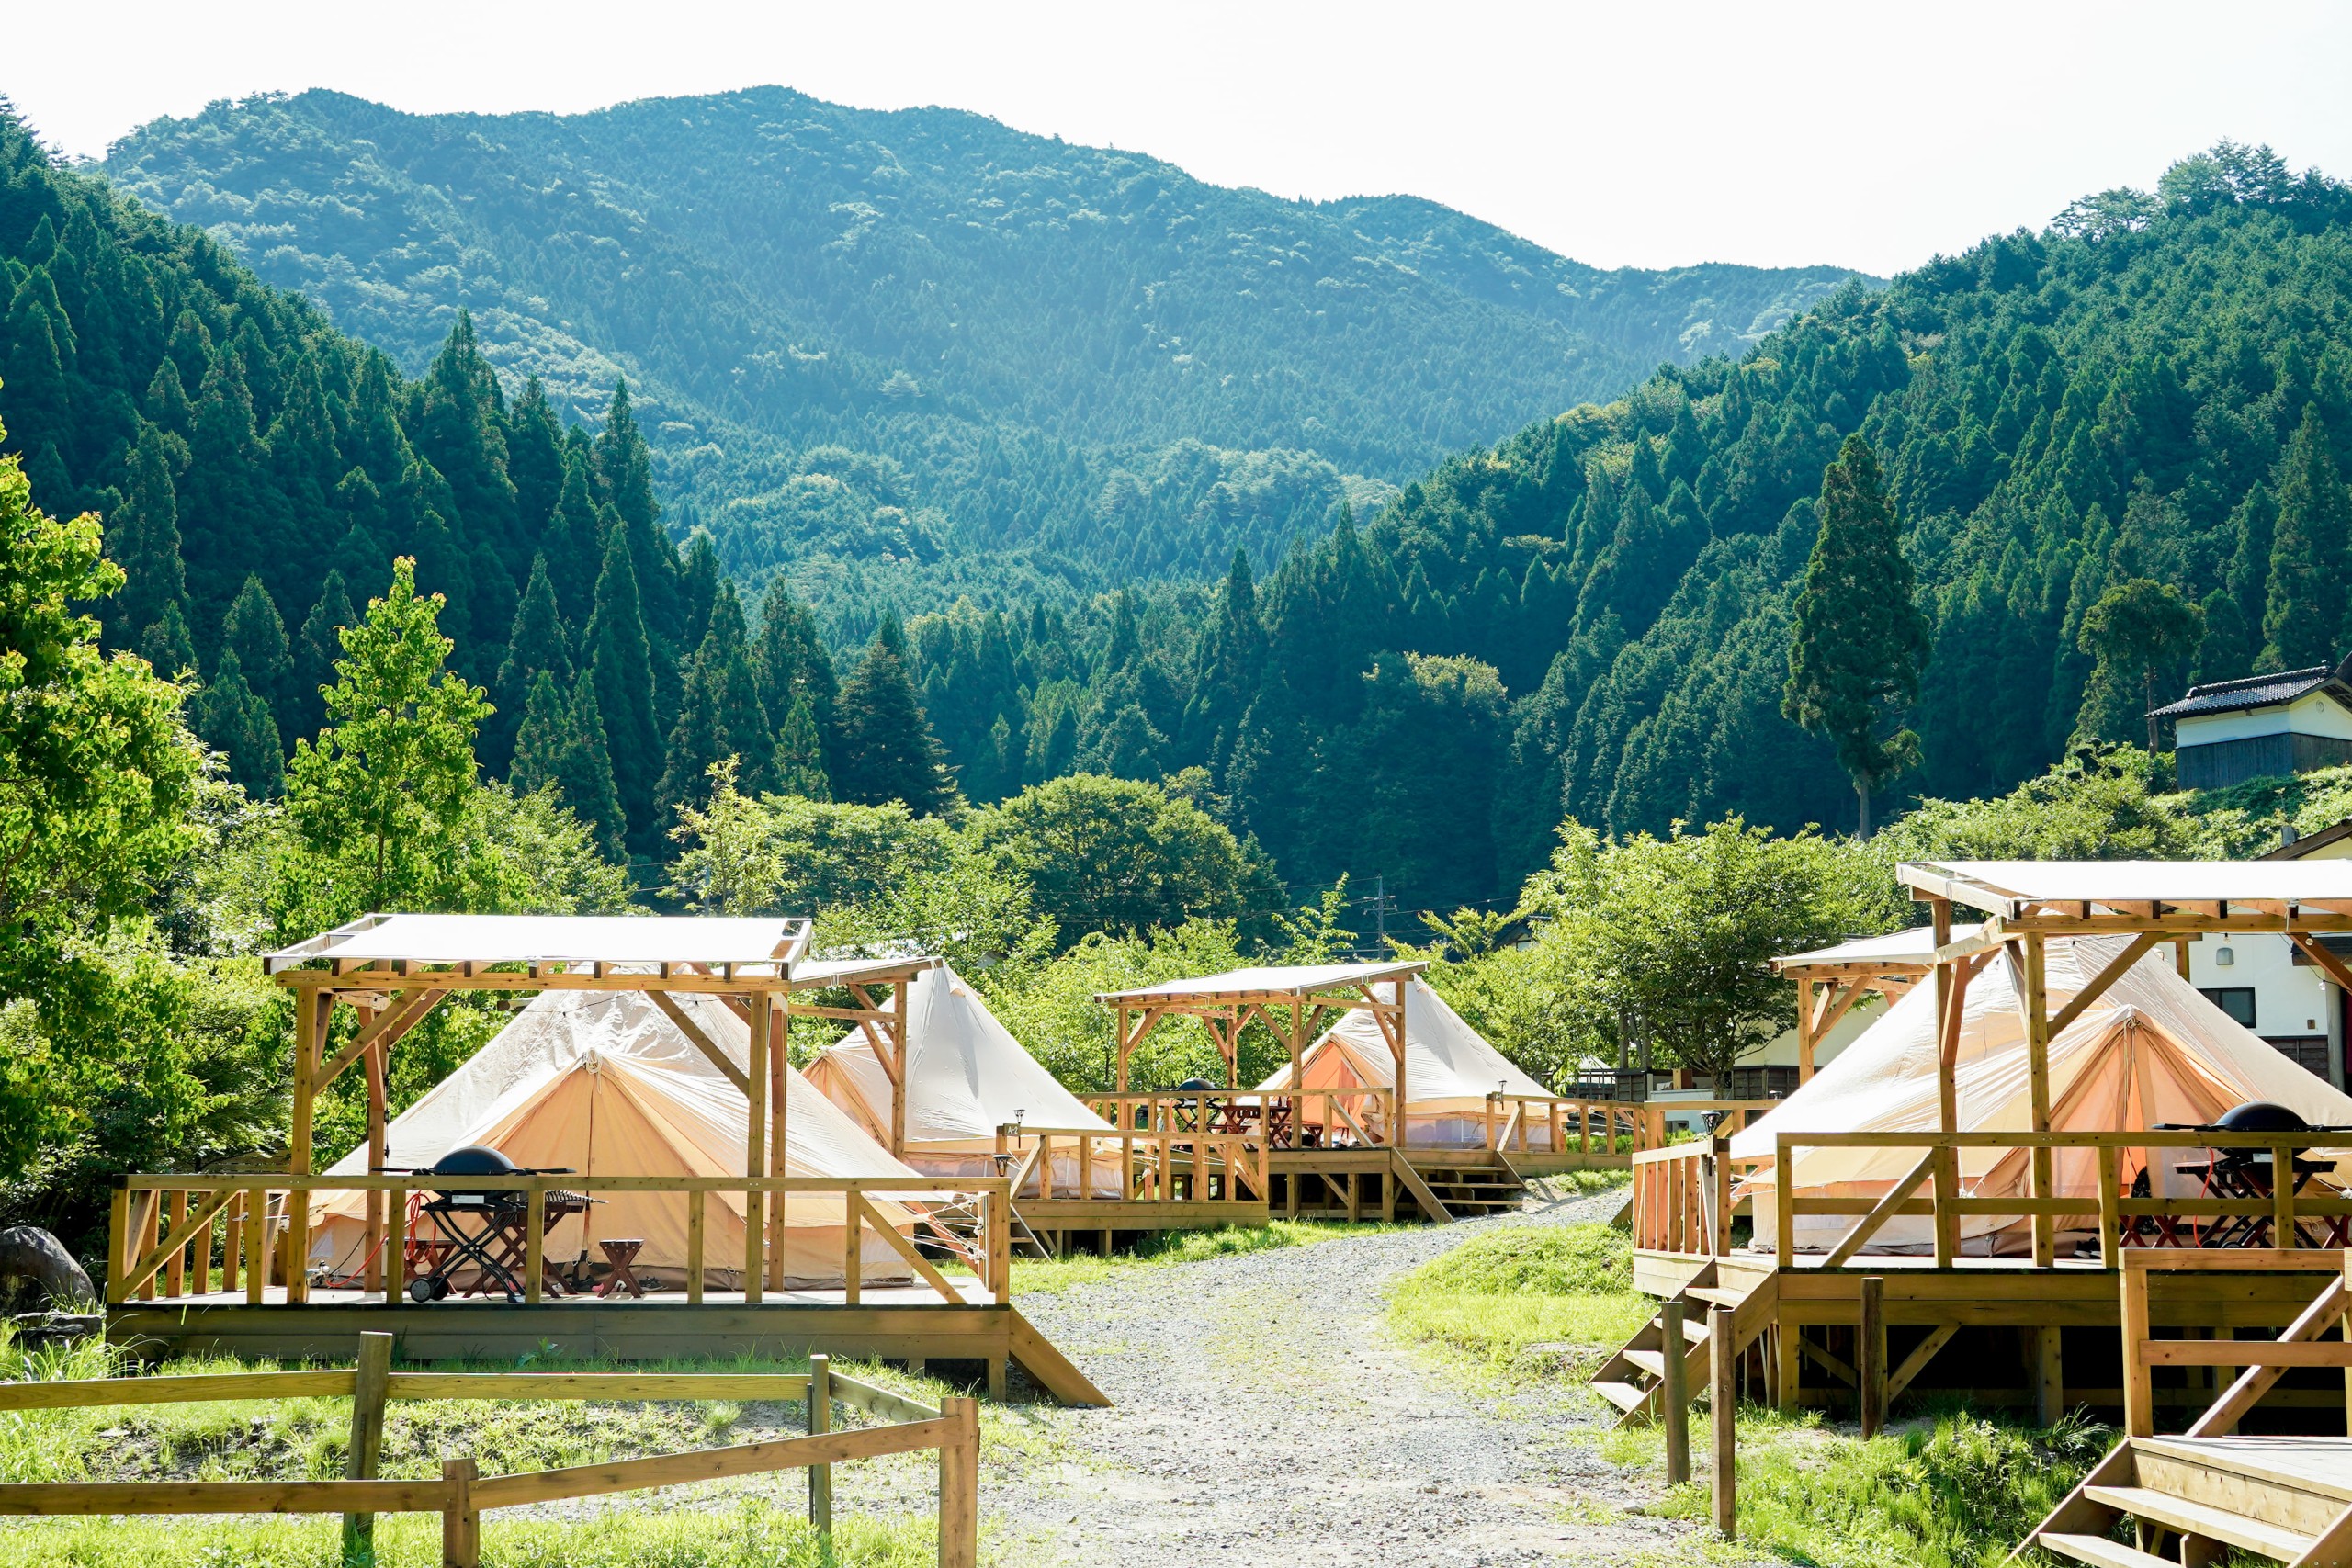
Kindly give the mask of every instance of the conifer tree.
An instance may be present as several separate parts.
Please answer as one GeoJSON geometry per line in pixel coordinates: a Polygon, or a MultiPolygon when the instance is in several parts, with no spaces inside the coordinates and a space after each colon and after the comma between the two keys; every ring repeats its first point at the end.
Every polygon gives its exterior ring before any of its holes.
{"type": "Polygon", "coordinates": [[[549,670],[534,671],[505,778],[516,792],[526,794],[559,783],[563,758],[571,743],[571,701],[549,670]]]}
{"type": "Polygon", "coordinates": [[[776,738],[773,773],[775,793],[827,802],[831,796],[811,698],[805,691],[795,694],[776,738]]]}
{"type": "Polygon", "coordinates": [[[342,572],[330,568],[323,581],[320,596],[306,617],[294,644],[291,678],[296,719],[290,733],[297,738],[315,733],[323,718],[323,688],[334,680],[334,664],[341,650],[340,630],[355,623],[356,618],[342,572]]]}
{"type": "Polygon", "coordinates": [[[1871,791],[1918,762],[1919,737],[1907,728],[1883,740],[1876,732],[1889,710],[1915,702],[1929,649],[1929,626],[1914,601],[1914,578],[1871,446],[1860,435],[1849,435],[1825,474],[1816,509],[1818,530],[1797,603],[1782,707],[1784,716],[1836,745],[1839,763],[1854,784],[1859,804],[1859,837],[1869,837],[1871,791]]]}
{"type": "MultiPolygon", "coordinates": [[[[1256,698],[1264,675],[1267,638],[1258,610],[1254,580],[1246,553],[1237,547],[1213,610],[1195,649],[1193,690],[1182,720],[1183,739],[1190,754],[1202,759],[1227,757],[1239,722],[1256,698]]],[[[1212,762],[1213,781],[1222,787],[1219,765],[1212,762]]]]}
{"type": "Polygon", "coordinates": [[[127,493],[113,515],[105,519],[107,554],[125,571],[126,588],[108,607],[109,638],[118,646],[134,646],[170,604],[186,612],[187,593],[173,473],[175,442],[158,426],[144,425],[127,456],[127,493]]]}
{"type": "Polygon", "coordinates": [[[504,658],[492,690],[499,710],[485,726],[482,750],[483,768],[492,776],[504,776],[515,751],[518,732],[539,673],[551,674],[558,693],[568,691],[574,676],[569,641],[560,615],[544,550],[535,557],[529,581],[510,627],[504,658]]]}
{"type": "Polygon", "coordinates": [[[682,576],[682,592],[684,614],[681,648],[698,650],[709,626],[709,620],[721,575],[713,538],[707,530],[698,527],[690,535],[682,576]]]}
{"type": "Polygon", "coordinates": [[[651,658],[626,529],[615,528],[607,539],[595,592],[594,609],[582,643],[582,658],[592,683],[628,841],[633,852],[657,853],[663,838],[654,795],[662,768],[662,738],[656,720],[651,658]]]}
{"type": "Polygon", "coordinates": [[[172,680],[197,668],[197,654],[187,621],[177,603],[167,603],[161,616],[142,631],[138,651],[158,675],[172,680]]]}
{"type": "Polygon", "coordinates": [[[647,633],[673,662],[684,627],[684,609],[678,552],[659,524],[659,506],[652,491],[650,451],[635,421],[625,381],[617,382],[602,433],[596,438],[594,448],[596,472],[605,502],[611,505],[628,535],[647,633]]]}
{"type": "Polygon", "coordinates": [[[284,623],[274,602],[258,574],[250,574],[223,621],[221,634],[223,652],[235,651],[244,683],[269,706],[275,727],[280,735],[299,722],[300,713],[291,702],[288,679],[293,662],[284,623]]]}
{"type": "Polygon", "coordinates": [[[563,487],[565,444],[561,425],[537,375],[527,377],[523,392],[514,405],[505,432],[507,473],[514,490],[518,541],[525,551],[535,552],[546,547],[545,535],[554,514],[563,487]]]}
{"type": "Polygon", "coordinates": [[[547,526],[545,550],[558,604],[566,624],[574,628],[584,626],[593,611],[594,593],[605,547],[599,504],[594,496],[589,461],[578,447],[564,448],[559,500],[547,526]]]}
{"type": "Polygon", "coordinates": [[[841,692],[839,700],[840,755],[830,774],[834,798],[854,804],[881,805],[897,799],[917,816],[940,816],[953,809],[958,797],[943,752],[927,722],[905,663],[903,630],[894,613],[887,616],[875,640],[841,692]]]}
{"type": "Polygon", "coordinates": [[[582,821],[595,824],[600,850],[609,858],[619,862],[627,853],[627,818],[616,789],[616,774],[592,671],[583,670],[574,682],[566,726],[564,749],[560,757],[555,777],[560,795],[582,821]]]}
{"type": "Polygon", "coordinates": [[[229,778],[255,797],[275,796],[284,788],[284,759],[279,732],[267,703],[245,680],[235,647],[223,649],[212,681],[198,693],[190,704],[191,728],[209,747],[224,755],[229,778]]]}
{"type": "Polygon", "coordinates": [[[2277,513],[2263,625],[2264,646],[2257,661],[2267,671],[2335,663],[2346,626],[2347,602],[2352,602],[2352,501],[2335,464],[2325,427],[2315,406],[2309,406],[2280,459],[2276,488],[2277,513]]]}
{"type": "Polygon", "coordinates": [[[836,672],[808,606],[797,598],[781,571],[772,578],[762,601],[760,630],[752,659],[763,708],[772,716],[789,712],[805,702],[817,739],[819,766],[829,774],[834,763],[837,739],[836,709],[839,694],[836,672]]]}

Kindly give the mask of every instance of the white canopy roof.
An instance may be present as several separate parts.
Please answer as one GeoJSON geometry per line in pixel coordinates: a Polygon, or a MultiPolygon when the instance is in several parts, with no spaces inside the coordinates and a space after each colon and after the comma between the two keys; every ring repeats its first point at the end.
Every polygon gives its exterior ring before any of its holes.
{"type": "Polygon", "coordinates": [[[1997,915],[2016,919],[2033,905],[2087,903],[2119,912],[2141,913],[2149,903],[2170,905],[2211,903],[2338,906],[2352,911],[2352,860],[2135,862],[2132,861],[2052,862],[2005,861],[1905,862],[1896,866],[1898,877],[1906,885],[1997,915]]]}
{"type": "MultiPolygon", "coordinates": [[[[1907,928],[1881,935],[1856,939],[1826,948],[1774,957],[1771,962],[1776,973],[1800,968],[1849,964],[1894,964],[1932,966],[1936,946],[1932,928],[1923,926],[1907,928]]],[[[1980,924],[1954,925],[1951,939],[1956,942],[1974,935],[1982,929],[1980,924]]]]}
{"type": "MultiPolygon", "coordinates": [[[[1476,1111],[1498,1089],[1507,1095],[1551,1098],[1551,1092],[1515,1066],[1455,1012],[1434,989],[1416,976],[1406,984],[1407,1085],[1408,1112],[1476,1111]]],[[[1394,1087],[1395,1055],[1374,1016],[1362,1010],[1351,1010],[1302,1054],[1308,1088],[1340,1087],[1349,1080],[1373,1087],[1394,1087]]],[[[1261,1092],[1282,1092],[1291,1088],[1289,1063],[1258,1087],[1261,1092]]]]}
{"type": "MultiPolygon", "coordinates": [[[[908,986],[906,1135],[908,1151],[991,1153],[998,1126],[1019,1119],[1027,1126],[1115,1134],[1113,1125],[1100,1118],[1031,1056],[965,979],[943,963],[921,975],[908,986]]],[[[892,1107],[892,1087],[865,1030],[854,1026],[811,1062],[808,1077],[878,1139],[887,1139],[892,1107]]]]}
{"type": "Polygon", "coordinates": [[[1351,964],[1308,965],[1266,965],[1248,967],[1204,976],[1174,980],[1125,991],[1099,994],[1095,999],[1105,1004],[1164,1001],[1195,998],[1205,1000],[1262,995],[1302,996],[1329,989],[1418,976],[1427,968],[1422,962],[1398,964],[1351,964]]]}
{"type": "Polygon", "coordinates": [[[806,942],[810,923],[804,919],[763,918],[556,916],[376,913],[264,957],[270,974],[308,960],[402,961],[423,964],[600,962],[635,965],[668,963],[774,964],[788,961],[806,942]]]}
{"type": "MultiPolygon", "coordinates": [[[[2053,1129],[2079,1131],[2142,1130],[2159,1122],[2204,1124],[2240,1102],[2260,1100],[2289,1106],[2314,1126],[2352,1124],[2352,1100],[2224,1015],[2177,976],[2168,954],[2150,953],[2050,1043],[2049,1056],[2053,1129]]],[[[1732,1139],[1733,1156],[1771,1157],[1781,1132],[1934,1132],[1939,1125],[1935,990],[1917,986],[1810,1081],[1732,1139]]],[[[2006,948],[1991,957],[1966,991],[1957,1074],[1960,1129],[2025,1132],[2033,1125],[2020,980],[2006,948]]],[[[1793,1159],[1796,1188],[1808,1195],[1878,1197],[1913,1166],[1917,1149],[1799,1148],[1793,1159]]],[[[2044,958],[2050,1009],[2056,1011],[2129,944],[2129,937],[2052,938],[2044,958]]],[[[1961,1153],[1963,1190],[1987,1197],[2024,1193],[2024,1157],[2016,1151],[1972,1149],[1961,1153]]],[[[2090,1150],[2063,1150],[2056,1156],[2057,1191],[2096,1200],[2096,1155],[2090,1150]]],[[[1928,1245],[1930,1221],[1918,1215],[1888,1220],[1873,1247],[1891,1249],[1928,1245]]],[[[1851,1217],[1799,1216],[1799,1246],[1825,1245],[1852,1226],[1851,1217]]],[[[1997,1215],[1964,1216],[1963,1234],[1975,1237],[2016,1229],[2024,1222],[1997,1215]]],[[[1768,1215],[1777,1178],[1767,1174],[1754,1184],[1768,1215]]],[[[2161,1168],[2152,1174],[2154,1192],[2166,1194],[2177,1173],[2161,1168]]],[[[1772,1234],[1767,1215],[1758,1215],[1758,1235],[1772,1234]]]]}

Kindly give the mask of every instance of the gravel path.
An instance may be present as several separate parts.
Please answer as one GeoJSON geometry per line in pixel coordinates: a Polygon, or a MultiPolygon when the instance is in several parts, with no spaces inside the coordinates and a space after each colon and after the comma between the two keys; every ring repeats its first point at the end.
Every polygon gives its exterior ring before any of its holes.
{"type": "Polygon", "coordinates": [[[1588,1439],[1599,1428],[1595,1401],[1573,1385],[1499,1397],[1464,1388],[1419,1351],[1388,1339],[1380,1324],[1387,1281],[1493,1224],[1606,1219],[1622,1202],[1622,1191],[1558,1200],[1532,1195],[1521,1213],[1177,1266],[1136,1269],[1104,1282],[1022,1300],[1023,1313],[1085,1369],[1114,1403],[1110,1410],[1039,1410],[1035,1459],[984,1495],[983,1508],[1003,1525],[1020,1562],[1112,1564],[1375,1564],[1387,1568],[1682,1560],[1698,1540],[1691,1527],[1623,1513],[1658,1490],[1656,1479],[1608,1464],[1588,1439]]]}

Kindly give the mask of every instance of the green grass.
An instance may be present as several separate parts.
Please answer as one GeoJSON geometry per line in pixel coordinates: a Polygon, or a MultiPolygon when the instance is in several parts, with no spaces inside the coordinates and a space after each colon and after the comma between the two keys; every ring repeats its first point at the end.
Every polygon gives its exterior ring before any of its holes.
{"type": "Polygon", "coordinates": [[[1400,1226],[1339,1222],[1276,1220],[1264,1226],[1227,1226],[1210,1229],[1155,1233],[1130,1250],[1109,1254],[1074,1253],[1057,1259],[1015,1258],[1012,1267],[1012,1291],[1015,1296],[1046,1294],[1098,1281],[1138,1268],[1194,1262],[1368,1235],[1400,1226]]]}
{"type": "MultiPolygon", "coordinates": [[[[1958,1409],[1931,1415],[1864,1442],[1851,1430],[1831,1429],[1815,1413],[1794,1417],[1744,1404],[1738,1412],[1738,1551],[1743,1562],[1762,1554],[1824,1568],[1871,1568],[1890,1562],[1927,1568],[1995,1568],[2110,1446],[2112,1433],[2088,1421],[2075,1418],[2039,1430],[1958,1409]]],[[[1663,1437],[1657,1427],[1611,1431],[1595,1439],[1607,1459],[1654,1473],[1663,1468],[1663,1437]]],[[[1704,1475],[1698,1484],[1675,1488],[1645,1512],[1696,1520],[1711,1517],[1704,1475]]],[[[1706,1418],[1693,1413],[1691,1448],[1702,1469],[1711,1446],[1706,1418]]]]}
{"type": "Polygon", "coordinates": [[[1604,1224],[1567,1225],[1504,1225],[1487,1231],[1404,1276],[1391,1291],[1386,1322],[1403,1338],[1434,1346],[1487,1377],[1579,1375],[1598,1358],[1630,1337],[1650,1315],[1654,1304],[1632,1289],[1630,1240],[1604,1224]],[[1590,1354],[1532,1356],[1531,1348],[1540,1345],[1589,1347],[1590,1354]]]}
{"type": "MultiPolygon", "coordinates": [[[[930,1517],[842,1517],[836,1521],[833,1553],[824,1558],[790,1485],[780,1500],[751,1500],[722,1509],[608,1508],[587,1519],[569,1521],[486,1516],[481,1529],[484,1568],[926,1568],[936,1561],[936,1529],[930,1517]]],[[[253,1517],[40,1519],[0,1523],[0,1568],[337,1568],[341,1560],[338,1518],[253,1517]]],[[[433,1568],[441,1562],[438,1516],[379,1516],[376,1538],[379,1568],[433,1568]]]]}

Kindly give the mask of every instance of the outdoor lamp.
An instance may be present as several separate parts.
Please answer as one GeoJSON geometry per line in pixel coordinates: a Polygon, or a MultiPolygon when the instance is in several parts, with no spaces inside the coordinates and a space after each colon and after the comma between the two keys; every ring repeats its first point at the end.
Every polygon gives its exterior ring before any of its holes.
{"type": "Polygon", "coordinates": [[[2215,962],[2217,966],[2222,967],[2234,966],[2234,949],[2225,945],[2218,948],[2215,953],[2215,962]]]}

